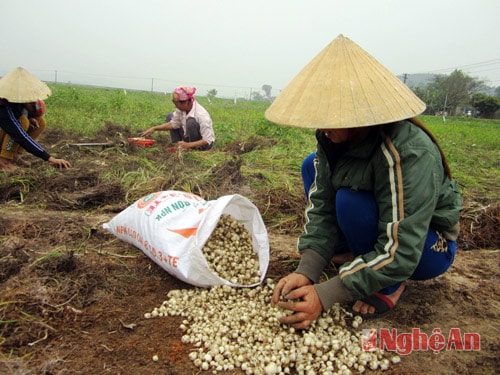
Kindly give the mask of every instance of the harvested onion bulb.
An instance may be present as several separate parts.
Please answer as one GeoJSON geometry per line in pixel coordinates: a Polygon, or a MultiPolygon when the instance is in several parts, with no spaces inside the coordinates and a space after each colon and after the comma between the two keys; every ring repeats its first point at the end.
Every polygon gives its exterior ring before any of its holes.
{"type": "Polygon", "coordinates": [[[236,288],[229,286],[219,286],[208,289],[197,288],[182,290],[173,290],[168,293],[168,299],[150,313],[146,313],[148,317],[165,316],[183,316],[184,320],[180,326],[182,333],[181,341],[193,348],[188,357],[199,370],[225,371],[239,369],[248,375],[265,374],[347,374],[364,372],[366,368],[385,370],[389,365],[386,355],[378,349],[368,352],[361,349],[361,331],[352,329],[352,322],[362,323],[360,317],[353,318],[352,314],[336,304],[329,311],[325,312],[305,330],[298,330],[279,323],[278,318],[287,312],[270,305],[274,284],[270,278],[265,284],[250,288],[236,288]]]}
{"type": "Polygon", "coordinates": [[[250,233],[243,225],[230,215],[222,215],[206,243],[201,250],[211,270],[220,277],[234,284],[243,285],[252,285],[260,282],[261,273],[260,272],[258,256],[253,247],[253,243],[250,233]]]}

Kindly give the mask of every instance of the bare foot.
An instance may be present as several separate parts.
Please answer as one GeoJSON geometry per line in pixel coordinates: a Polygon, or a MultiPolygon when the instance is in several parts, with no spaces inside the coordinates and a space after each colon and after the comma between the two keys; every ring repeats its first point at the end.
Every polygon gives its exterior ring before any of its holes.
{"type": "Polygon", "coordinates": [[[17,169],[17,167],[13,165],[9,159],[1,158],[0,159],[0,170],[4,171],[11,172],[17,169]]]}
{"type": "MultiPolygon", "coordinates": [[[[370,314],[374,314],[376,311],[375,307],[371,306],[368,304],[360,300],[357,300],[353,306],[352,309],[354,312],[359,313],[363,315],[370,314]]],[[[403,282],[395,292],[389,295],[384,295],[395,305],[401,296],[405,288],[405,282],[403,282]]]]}
{"type": "Polygon", "coordinates": [[[17,164],[21,166],[25,166],[27,167],[31,166],[31,162],[25,160],[20,157],[19,157],[15,160],[17,164]]]}

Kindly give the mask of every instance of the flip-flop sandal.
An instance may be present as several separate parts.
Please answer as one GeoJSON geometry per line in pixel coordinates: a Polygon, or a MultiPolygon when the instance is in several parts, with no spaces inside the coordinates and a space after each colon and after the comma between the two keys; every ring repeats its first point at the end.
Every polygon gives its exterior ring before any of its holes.
{"type": "MultiPolygon", "coordinates": [[[[364,302],[375,308],[376,312],[371,314],[360,314],[362,313],[351,311],[355,314],[361,316],[364,320],[367,319],[381,318],[391,311],[395,305],[387,296],[378,292],[373,295],[371,295],[361,299],[364,302]]],[[[398,303],[402,301],[408,294],[408,290],[406,285],[404,290],[400,296],[398,303]]]]}

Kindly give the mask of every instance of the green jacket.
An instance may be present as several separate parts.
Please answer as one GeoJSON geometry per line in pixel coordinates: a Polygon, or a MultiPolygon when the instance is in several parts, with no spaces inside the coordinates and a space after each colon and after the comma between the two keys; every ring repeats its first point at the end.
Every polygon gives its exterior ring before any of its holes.
{"type": "Polygon", "coordinates": [[[298,248],[302,256],[298,270],[316,283],[332,257],[335,246],[343,238],[336,220],[335,197],[337,189],[341,187],[373,192],[378,203],[379,215],[379,235],[373,250],[340,267],[339,273],[341,284],[338,279],[327,285],[316,287],[325,310],[335,302],[342,302],[332,294],[331,285],[344,286],[350,297],[357,299],[370,295],[383,288],[408,279],[418,265],[429,228],[433,228],[448,239],[455,240],[458,234],[461,199],[456,182],[446,175],[438,147],[422,129],[407,120],[395,123],[373,127],[372,133],[355,148],[348,150],[345,144],[335,144],[326,138],[322,132],[317,132],[318,145],[316,163],[316,179],[311,188],[309,204],[306,210],[305,232],[299,239],[298,248]]]}

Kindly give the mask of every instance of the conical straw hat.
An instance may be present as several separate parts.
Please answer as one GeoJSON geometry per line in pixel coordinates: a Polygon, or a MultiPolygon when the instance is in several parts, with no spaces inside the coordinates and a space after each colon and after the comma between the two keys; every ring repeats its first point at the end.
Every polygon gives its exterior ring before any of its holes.
{"type": "Polygon", "coordinates": [[[264,116],[270,121],[278,124],[308,128],[349,128],[383,124],[413,117],[423,112],[426,106],[406,85],[364,50],[343,35],[339,35],[310,62],[296,76],[277,97],[266,111],[264,116]]]}
{"type": "Polygon", "coordinates": [[[27,103],[45,99],[51,94],[51,90],[46,84],[24,69],[20,67],[18,67],[0,79],[0,98],[6,99],[10,102],[17,103],[27,103]]]}

